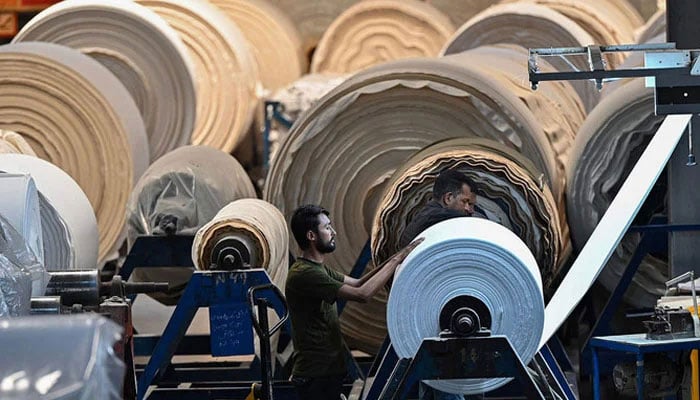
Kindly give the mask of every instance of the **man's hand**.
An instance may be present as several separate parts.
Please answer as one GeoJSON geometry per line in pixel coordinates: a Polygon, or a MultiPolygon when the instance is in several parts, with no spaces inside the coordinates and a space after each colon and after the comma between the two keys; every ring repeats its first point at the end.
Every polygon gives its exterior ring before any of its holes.
{"type": "Polygon", "coordinates": [[[401,264],[408,255],[412,251],[421,243],[425,240],[422,237],[415,240],[396,253],[391,259],[393,261],[398,265],[401,264]]]}

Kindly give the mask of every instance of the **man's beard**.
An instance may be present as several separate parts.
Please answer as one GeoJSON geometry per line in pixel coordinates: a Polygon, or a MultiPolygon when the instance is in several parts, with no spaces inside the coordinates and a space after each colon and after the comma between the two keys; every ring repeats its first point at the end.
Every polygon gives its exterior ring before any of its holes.
{"type": "Polygon", "coordinates": [[[323,243],[320,243],[320,246],[318,247],[318,251],[323,254],[326,254],[331,253],[335,250],[336,246],[335,240],[333,239],[332,239],[327,242],[323,243]]]}

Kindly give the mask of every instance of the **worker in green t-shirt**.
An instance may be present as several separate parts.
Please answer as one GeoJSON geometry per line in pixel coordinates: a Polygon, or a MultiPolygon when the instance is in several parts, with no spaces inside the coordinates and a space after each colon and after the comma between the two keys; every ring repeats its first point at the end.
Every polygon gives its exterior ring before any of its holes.
{"type": "Polygon", "coordinates": [[[289,269],[285,290],[292,326],[292,338],[295,350],[292,379],[301,400],[340,400],[343,380],[347,372],[345,362],[343,342],[335,303],[337,299],[365,302],[372,298],[389,279],[403,260],[423,239],[419,238],[398,252],[385,263],[359,279],[349,277],[330,268],[323,263],[325,255],[334,251],[336,233],[331,224],[328,211],[317,205],[304,205],[295,211],[291,220],[291,231],[303,253],[289,269]]]}

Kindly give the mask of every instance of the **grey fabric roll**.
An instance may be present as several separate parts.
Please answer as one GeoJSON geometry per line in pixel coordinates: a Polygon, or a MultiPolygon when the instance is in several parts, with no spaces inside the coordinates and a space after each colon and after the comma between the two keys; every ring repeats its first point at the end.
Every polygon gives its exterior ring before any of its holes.
{"type": "MultiPolygon", "coordinates": [[[[572,153],[568,174],[570,183],[567,189],[567,213],[571,229],[573,244],[580,251],[640,155],[664,119],[654,114],[654,94],[652,90],[645,88],[643,80],[635,80],[618,88],[605,97],[597,108],[591,113],[579,132],[572,153]]],[[[667,278],[667,261],[647,254],[624,297],[629,303],[638,306],[651,306],[662,293],[662,284],[667,278]]],[[[627,233],[597,279],[609,290],[613,290],[639,242],[639,233],[627,233]]],[[[662,174],[633,223],[646,224],[655,213],[663,211],[666,191],[666,180],[662,174]]]]}

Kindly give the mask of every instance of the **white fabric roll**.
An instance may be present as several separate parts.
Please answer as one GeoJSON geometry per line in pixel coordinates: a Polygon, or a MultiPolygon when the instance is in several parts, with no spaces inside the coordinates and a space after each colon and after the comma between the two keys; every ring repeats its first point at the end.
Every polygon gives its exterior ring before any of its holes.
{"type": "Polygon", "coordinates": [[[31,176],[23,174],[9,174],[5,173],[0,175],[0,215],[6,218],[15,230],[20,233],[38,261],[43,265],[44,263],[42,230],[39,198],[37,189],[31,176]]]}
{"type": "MultiPolygon", "coordinates": [[[[60,215],[68,228],[72,241],[75,258],[75,269],[88,269],[95,268],[97,264],[98,238],[97,222],[92,207],[84,192],[71,177],[58,167],[44,160],[31,156],[16,154],[1,154],[0,159],[0,171],[15,173],[28,174],[32,176],[39,191],[47,199],[60,215]]],[[[55,240],[66,240],[61,237],[56,237],[55,240]]],[[[47,265],[47,268],[52,269],[53,265],[47,265]]],[[[58,235],[61,231],[56,230],[58,235]]]]}
{"type": "MultiPolygon", "coordinates": [[[[396,272],[387,307],[387,325],[392,344],[401,358],[414,357],[423,339],[439,336],[439,317],[442,307],[457,296],[472,296],[482,301],[490,311],[492,320],[491,331],[493,335],[506,335],[524,362],[529,362],[538,348],[544,322],[544,304],[540,274],[536,261],[525,244],[513,233],[499,224],[484,219],[464,217],[447,220],[428,228],[418,236],[426,239],[405,260],[396,272]]],[[[429,385],[442,391],[453,393],[475,394],[493,390],[507,383],[510,378],[447,380],[426,381],[429,385]]]]}

